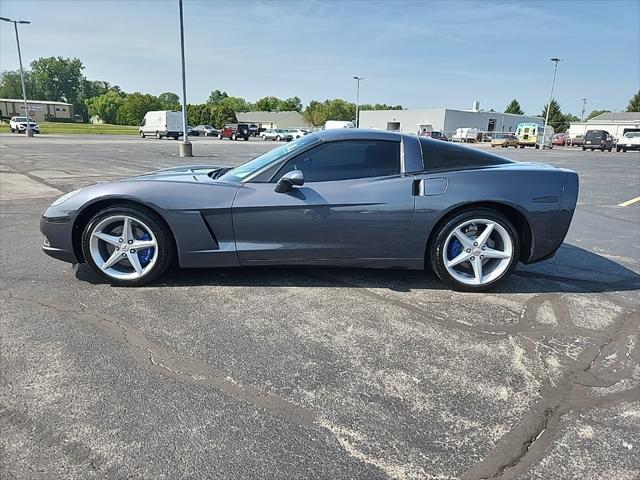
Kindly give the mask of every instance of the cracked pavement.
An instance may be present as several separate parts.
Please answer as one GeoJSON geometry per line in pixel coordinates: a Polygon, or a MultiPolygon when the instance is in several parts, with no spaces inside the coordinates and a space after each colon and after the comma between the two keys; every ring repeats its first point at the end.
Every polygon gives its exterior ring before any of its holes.
{"type": "MultiPolygon", "coordinates": [[[[449,292],[430,273],[349,269],[265,268],[178,271],[145,288],[115,288],[104,284],[85,266],[73,268],[40,253],[39,215],[57,195],[81,186],[187,162],[177,157],[177,143],[124,137],[41,136],[30,142],[19,136],[0,135],[0,310],[1,314],[0,423],[0,477],[9,479],[178,478],[557,479],[637,479],[640,475],[640,327],[638,292],[640,285],[640,203],[622,208],[615,205],[640,194],[640,155],[558,149],[548,152],[512,150],[499,152],[517,160],[537,160],[577,170],[582,178],[578,208],[565,244],[552,260],[518,268],[512,279],[490,295],[449,292]]],[[[195,138],[193,163],[237,164],[274,146],[261,141],[235,142],[195,138]]]]}

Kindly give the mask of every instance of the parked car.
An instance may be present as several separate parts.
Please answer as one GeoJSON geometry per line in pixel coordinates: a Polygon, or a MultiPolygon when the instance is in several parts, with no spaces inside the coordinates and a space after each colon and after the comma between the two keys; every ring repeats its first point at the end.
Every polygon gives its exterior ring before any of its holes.
{"type": "Polygon", "coordinates": [[[491,147],[498,147],[507,148],[511,146],[518,148],[518,139],[515,134],[511,133],[497,133],[494,138],[491,142],[491,147]]]}
{"type": "Polygon", "coordinates": [[[249,141],[249,128],[247,124],[238,124],[227,124],[219,131],[218,138],[221,139],[228,138],[234,141],[242,137],[245,141],[249,141]]]}
{"type": "Polygon", "coordinates": [[[492,133],[485,132],[480,135],[479,141],[484,142],[491,142],[495,138],[495,134],[493,133],[492,133]]]}
{"type": "Polygon", "coordinates": [[[255,124],[249,124],[249,130],[250,136],[256,137],[257,136],[258,136],[259,129],[257,125],[255,124]]]}
{"type": "Polygon", "coordinates": [[[15,116],[10,119],[10,129],[11,133],[25,133],[27,128],[27,123],[31,129],[35,133],[40,133],[39,126],[36,122],[26,117],[19,117],[15,116]]]}
{"type": "Polygon", "coordinates": [[[592,151],[599,149],[604,152],[605,150],[612,151],[613,147],[613,138],[607,131],[603,130],[588,130],[584,137],[584,143],[581,150],[586,151],[588,148],[592,151]]]}
{"type": "Polygon", "coordinates": [[[182,116],[181,112],[165,111],[148,111],[145,115],[139,127],[139,136],[144,139],[147,135],[154,136],[158,139],[165,137],[169,137],[176,140],[183,135],[182,126],[182,116]]]}
{"type": "Polygon", "coordinates": [[[568,139],[568,135],[564,133],[558,133],[553,136],[553,140],[552,141],[554,146],[565,146],[567,143],[568,139]]]}
{"type": "Polygon", "coordinates": [[[219,132],[218,130],[209,125],[199,125],[195,127],[195,130],[199,132],[199,134],[203,135],[204,136],[218,136],[219,132]]]}
{"type": "Polygon", "coordinates": [[[640,132],[635,131],[633,132],[626,132],[617,143],[616,148],[616,152],[625,152],[628,150],[640,150],[640,132]]]}
{"type": "Polygon", "coordinates": [[[267,129],[261,133],[261,137],[263,140],[284,141],[291,141],[293,138],[292,134],[287,131],[283,129],[267,129]]]}
{"type": "Polygon", "coordinates": [[[571,137],[569,136],[567,145],[571,146],[582,146],[584,143],[584,135],[576,135],[575,137],[571,137]]]}
{"type": "Polygon", "coordinates": [[[287,132],[291,134],[294,140],[302,137],[310,133],[309,130],[303,129],[288,129],[287,132]]]}
{"type": "Polygon", "coordinates": [[[155,281],[174,263],[181,267],[222,267],[268,265],[351,266],[385,268],[432,269],[443,282],[460,291],[486,291],[507,278],[520,262],[528,264],[551,258],[564,241],[576,206],[579,184],[578,174],[570,170],[514,161],[477,149],[408,134],[383,131],[339,129],[310,134],[236,167],[184,165],[128,179],[93,185],[64,195],[46,210],[40,220],[44,253],[70,263],[85,262],[101,278],[115,285],[136,286],[155,281]],[[554,202],[531,202],[540,198],[556,198],[554,202]]]}
{"type": "Polygon", "coordinates": [[[199,136],[200,134],[200,132],[193,127],[188,125],[187,128],[187,132],[188,136],[199,136]]]}
{"type": "Polygon", "coordinates": [[[437,140],[448,141],[449,141],[448,137],[441,131],[428,131],[424,130],[421,134],[421,136],[429,137],[437,140]]]}
{"type": "Polygon", "coordinates": [[[325,131],[326,130],[330,129],[343,128],[355,128],[355,124],[351,121],[345,121],[327,120],[324,126],[325,131]]]}

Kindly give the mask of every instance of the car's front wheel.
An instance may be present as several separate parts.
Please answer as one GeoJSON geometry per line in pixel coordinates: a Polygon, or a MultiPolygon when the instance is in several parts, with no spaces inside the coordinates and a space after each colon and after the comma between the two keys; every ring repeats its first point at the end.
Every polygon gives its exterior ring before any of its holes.
{"type": "Polygon", "coordinates": [[[146,284],[156,279],[173,264],[175,255],[171,234],[166,226],[156,214],[145,209],[127,206],[114,206],[103,209],[93,216],[83,231],[82,240],[82,252],[87,263],[97,274],[114,285],[133,286],[146,284]]]}
{"type": "Polygon", "coordinates": [[[144,140],[145,136],[145,135],[143,131],[141,130],[139,133],[140,138],[143,138],[144,140]]]}
{"type": "Polygon", "coordinates": [[[496,211],[485,209],[478,209],[463,212],[450,219],[436,232],[429,254],[429,260],[432,268],[441,280],[456,290],[472,292],[484,291],[494,287],[510,275],[517,265],[520,253],[520,242],[515,229],[510,221],[503,215],[496,211]]]}

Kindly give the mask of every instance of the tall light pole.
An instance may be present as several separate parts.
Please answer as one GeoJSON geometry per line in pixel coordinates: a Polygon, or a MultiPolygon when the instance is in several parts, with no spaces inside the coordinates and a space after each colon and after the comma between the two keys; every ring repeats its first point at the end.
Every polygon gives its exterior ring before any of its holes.
{"type": "Polygon", "coordinates": [[[558,63],[563,60],[557,58],[553,58],[549,59],[554,63],[554,70],[549,101],[547,107],[544,130],[542,146],[543,150],[544,148],[545,142],[549,116],[553,94],[556,76],[558,63]]]}
{"type": "Polygon", "coordinates": [[[192,146],[188,138],[187,119],[186,83],[185,63],[184,42],[183,10],[182,0],[179,0],[180,33],[181,56],[182,76],[182,105],[183,127],[183,140],[180,145],[180,157],[193,157],[192,146]]]}
{"type": "Polygon", "coordinates": [[[19,38],[17,24],[30,24],[30,21],[20,20],[14,20],[4,17],[0,17],[0,20],[12,23],[14,24],[17,46],[19,61],[21,80],[25,112],[25,116],[27,119],[27,128],[25,134],[26,137],[33,137],[33,132],[30,125],[29,115],[24,75],[19,38]]]}
{"type": "Polygon", "coordinates": [[[360,81],[364,79],[364,77],[362,77],[354,76],[353,79],[357,80],[357,84],[356,105],[356,128],[359,128],[359,87],[360,81]]]}
{"type": "Polygon", "coordinates": [[[581,98],[582,102],[581,119],[581,124],[584,120],[585,108],[587,102],[587,98],[581,98]]]}

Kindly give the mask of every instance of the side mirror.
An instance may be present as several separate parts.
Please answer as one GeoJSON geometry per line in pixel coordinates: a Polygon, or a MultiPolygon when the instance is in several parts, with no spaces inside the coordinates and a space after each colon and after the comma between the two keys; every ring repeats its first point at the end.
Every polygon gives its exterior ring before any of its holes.
{"type": "Polygon", "coordinates": [[[293,170],[283,175],[278,181],[275,187],[274,186],[274,191],[278,193],[285,193],[291,190],[295,186],[302,186],[304,183],[304,177],[302,171],[298,170],[293,170]]]}

